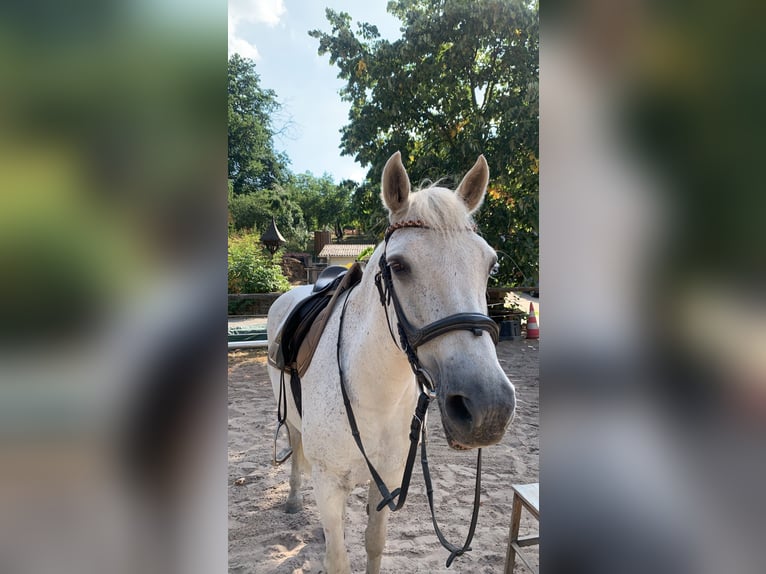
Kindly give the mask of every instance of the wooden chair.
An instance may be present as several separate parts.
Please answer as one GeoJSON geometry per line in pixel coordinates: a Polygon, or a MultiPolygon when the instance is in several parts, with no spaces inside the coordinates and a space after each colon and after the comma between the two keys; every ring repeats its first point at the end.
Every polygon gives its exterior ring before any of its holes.
{"type": "Polygon", "coordinates": [[[512,485],[513,495],[511,522],[504,574],[513,574],[517,554],[529,571],[537,573],[538,569],[532,567],[522,552],[522,548],[539,544],[539,535],[522,538],[518,538],[522,511],[523,507],[539,522],[539,483],[520,485],[512,485]]]}

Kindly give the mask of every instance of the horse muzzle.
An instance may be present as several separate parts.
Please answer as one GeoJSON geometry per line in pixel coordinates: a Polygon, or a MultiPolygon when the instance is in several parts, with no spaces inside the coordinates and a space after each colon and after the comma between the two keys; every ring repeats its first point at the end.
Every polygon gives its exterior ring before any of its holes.
{"type": "Polygon", "coordinates": [[[490,379],[462,377],[457,373],[441,380],[441,386],[438,399],[444,430],[449,446],[458,450],[487,446],[498,443],[503,437],[512,420],[515,409],[515,390],[506,376],[501,372],[490,379]]]}

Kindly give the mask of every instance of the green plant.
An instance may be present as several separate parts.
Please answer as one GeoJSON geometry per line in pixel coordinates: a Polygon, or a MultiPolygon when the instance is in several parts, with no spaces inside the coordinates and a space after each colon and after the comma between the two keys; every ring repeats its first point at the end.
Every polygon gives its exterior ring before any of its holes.
{"type": "Polygon", "coordinates": [[[257,235],[253,234],[234,235],[229,236],[228,261],[228,293],[262,293],[287,291],[290,287],[288,280],[284,276],[278,261],[280,256],[269,257],[265,255],[257,235]]]}
{"type": "Polygon", "coordinates": [[[291,251],[303,251],[309,238],[299,204],[292,199],[290,190],[281,188],[257,190],[250,193],[229,197],[229,214],[231,221],[230,229],[242,232],[251,231],[255,233],[263,233],[269,225],[273,216],[280,232],[287,239],[286,250],[291,251]]]}
{"type": "Polygon", "coordinates": [[[505,294],[504,303],[504,308],[508,310],[510,314],[523,314],[524,312],[521,306],[522,299],[514,292],[509,292],[505,294]]]}
{"type": "Polygon", "coordinates": [[[357,258],[357,261],[368,261],[374,251],[375,247],[370,246],[372,247],[368,247],[361,251],[361,252],[357,258]]]}

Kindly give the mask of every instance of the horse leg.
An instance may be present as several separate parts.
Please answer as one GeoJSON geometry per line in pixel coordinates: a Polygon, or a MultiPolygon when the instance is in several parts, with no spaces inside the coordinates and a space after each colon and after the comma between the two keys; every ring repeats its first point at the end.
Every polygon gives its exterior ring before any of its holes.
{"type": "Polygon", "coordinates": [[[367,557],[367,574],[379,574],[382,555],[386,540],[386,531],[389,513],[388,507],[384,507],[380,512],[376,510],[377,506],[382,499],[382,497],[374,481],[371,480],[369,484],[368,503],[367,511],[368,513],[368,522],[365,535],[365,541],[367,557]]]}
{"type": "Polygon", "coordinates": [[[344,541],[344,524],[345,504],[349,489],[341,485],[336,478],[324,472],[319,471],[315,468],[312,475],[316,498],[325,537],[326,552],[324,564],[327,574],[350,574],[350,564],[344,541]]]}
{"type": "Polygon", "coordinates": [[[302,437],[301,432],[288,421],[287,424],[290,435],[290,441],[292,450],[291,461],[291,474],[289,482],[290,490],[285,509],[286,513],[292,514],[301,511],[303,507],[303,502],[302,495],[300,491],[302,482],[302,472],[306,465],[303,453],[302,437]]]}

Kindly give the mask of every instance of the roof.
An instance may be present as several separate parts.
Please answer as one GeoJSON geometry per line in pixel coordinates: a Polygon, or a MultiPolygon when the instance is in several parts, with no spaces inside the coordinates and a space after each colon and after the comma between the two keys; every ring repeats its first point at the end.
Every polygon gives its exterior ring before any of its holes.
{"type": "Polygon", "coordinates": [[[375,244],[325,244],[318,256],[319,258],[340,257],[358,257],[362,251],[368,248],[374,248],[375,244]]]}
{"type": "Polygon", "coordinates": [[[261,238],[261,242],[265,243],[268,242],[283,244],[287,242],[286,241],[279,231],[276,225],[274,217],[272,217],[271,222],[269,226],[266,231],[262,234],[261,238]]]}

